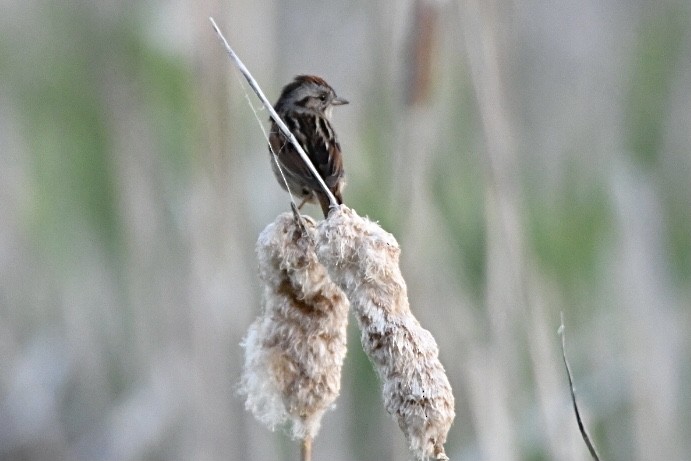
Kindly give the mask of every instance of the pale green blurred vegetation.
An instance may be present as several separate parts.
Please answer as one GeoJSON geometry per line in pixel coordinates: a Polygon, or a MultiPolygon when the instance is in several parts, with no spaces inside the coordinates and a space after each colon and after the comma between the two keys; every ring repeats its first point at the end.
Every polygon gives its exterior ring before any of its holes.
{"type": "MultiPolygon", "coordinates": [[[[691,7],[687,1],[431,2],[338,1],[172,2],[3,0],[0,26],[0,460],[297,460],[298,448],[281,432],[271,433],[253,420],[234,391],[243,365],[239,341],[261,307],[253,246],[259,231],[289,204],[270,172],[265,141],[238,78],[207,20],[212,15],[272,101],[296,73],[322,74],[351,104],[335,113],[348,176],[345,202],[390,230],[401,243],[403,268],[413,312],[436,338],[456,395],[457,418],[446,449],[452,460],[589,460],[573,416],[556,333],[562,310],[579,403],[603,460],[686,460],[691,450],[691,7]],[[418,67],[430,77],[414,97],[418,67]],[[416,23],[415,7],[433,19],[416,23]],[[425,42],[416,61],[411,48],[425,42]]],[[[379,387],[352,325],[340,400],[325,419],[314,449],[314,460],[409,460],[403,437],[382,406],[379,387]]],[[[257,111],[266,128],[266,111],[257,111]]]]}

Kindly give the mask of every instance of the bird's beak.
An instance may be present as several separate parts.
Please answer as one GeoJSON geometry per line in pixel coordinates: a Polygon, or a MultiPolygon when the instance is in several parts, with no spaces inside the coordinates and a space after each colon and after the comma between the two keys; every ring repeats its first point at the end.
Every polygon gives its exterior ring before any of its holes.
{"type": "Polygon", "coordinates": [[[335,97],[331,102],[332,105],[344,105],[349,103],[349,101],[345,99],[339,97],[335,97]]]}

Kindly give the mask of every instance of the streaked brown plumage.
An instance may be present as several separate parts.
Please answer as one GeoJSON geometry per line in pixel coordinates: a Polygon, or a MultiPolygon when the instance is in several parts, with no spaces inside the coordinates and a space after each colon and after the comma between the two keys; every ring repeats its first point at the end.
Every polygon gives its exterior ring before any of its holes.
{"type": "MultiPolygon", "coordinates": [[[[296,138],[308,156],[339,204],[342,204],[342,190],[345,184],[341,149],[330,121],[333,107],[349,103],[344,99],[337,97],[335,92],[320,76],[300,75],[283,88],[282,92],[275,106],[275,110],[296,138]]],[[[273,120],[269,138],[270,146],[275,153],[292,194],[302,199],[300,207],[307,202],[320,204],[325,217],[328,217],[330,202],[317,181],[295,149],[281,132],[273,120]]],[[[271,162],[274,173],[281,187],[286,188],[285,182],[273,158],[271,162]]]]}

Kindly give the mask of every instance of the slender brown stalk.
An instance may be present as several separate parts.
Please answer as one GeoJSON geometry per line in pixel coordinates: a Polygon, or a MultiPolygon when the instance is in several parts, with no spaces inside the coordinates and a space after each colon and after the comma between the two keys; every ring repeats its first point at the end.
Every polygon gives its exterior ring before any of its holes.
{"type": "Polygon", "coordinates": [[[594,461],[600,461],[599,456],[587,433],[581,417],[577,402],[569,363],[567,359],[565,348],[565,330],[563,316],[563,311],[561,317],[561,324],[558,331],[562,341],[562,355],[567,374],[572,402],[576,417],[578,426],[583,439],[594,461]]]}
{"type": "Polygon", "coordinates": [[[311,461],[312,457],[312,437],[310,436],[306,436],[303,440],[301,450],[302,461],[311,461]]]}

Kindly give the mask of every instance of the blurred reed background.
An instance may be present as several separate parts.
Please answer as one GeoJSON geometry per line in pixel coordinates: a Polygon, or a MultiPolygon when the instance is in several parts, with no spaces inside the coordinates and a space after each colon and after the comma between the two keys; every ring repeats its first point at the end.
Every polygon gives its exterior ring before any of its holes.
{"type": "MultiPolygon", "coordinates": [[[[254,421],[235,392],[243,361],[239,341],[260,308],[254,246],[257,235],[289,202],[271,174],[266,144],[239,79],[207,21],[212,15],[273,102],[284,84],[299,72],[320,74],[352,103],[334,114],[349,177],[345,201],[395,234],[402,247],[402,266],[414,314],[435,335],[456,395],[458,415],[446,449],[452,460],[588,460],[571,408],[556,332],[561,310],[565,316],[568,349],[583,415],[604,460],[688,460],[691,455],[691,154],[691,6],[683,0],[640,1],[367,1],[94,1],[1,0],[0,25],[0,460],[297,460],[299,448],[282,433],[271,433],[254,421]]],[[[352,324],[342,390],[336,410],[326,415],[314,448],[314,460],[409,460],[403,437],[382,407],[379,387],[352,324]]]]}

